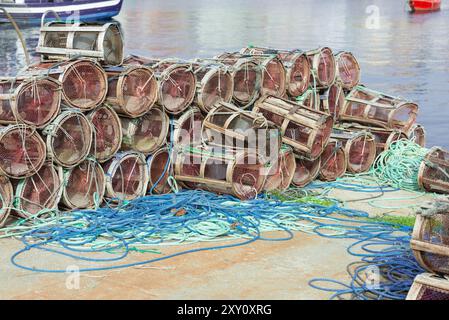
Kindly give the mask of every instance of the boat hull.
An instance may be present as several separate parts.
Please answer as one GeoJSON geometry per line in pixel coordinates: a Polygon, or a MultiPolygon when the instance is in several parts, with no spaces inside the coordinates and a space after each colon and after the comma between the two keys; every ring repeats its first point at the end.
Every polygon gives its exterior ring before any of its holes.
{"type": "Polygon", "coordinates": [[[441,6],[441,0],[410,0],[409,4],[413,12],[429,12],[436,11],[440,10],[441,6]]]}
{"type": "MultiPolygon", "coordinates": [[[[9,12],[18,23],[40,23],[42,16],[46,11],[53,10],[63,19],[72,19],[86,21],[107,20],[119,14],[122,6],[123,0],[95,1],[86,1],[78,1],[76,5],[66,5],[62,4],[56,5],[53,3],[17,5],[13,4],[2,4],[1,6],[9,12]]],[[[0,12],[0,23],[9,22],[5,14],[0,12]]],[[[49,19],[54,20],[54,16],[52,14],[48,14],[49,19]]]]}

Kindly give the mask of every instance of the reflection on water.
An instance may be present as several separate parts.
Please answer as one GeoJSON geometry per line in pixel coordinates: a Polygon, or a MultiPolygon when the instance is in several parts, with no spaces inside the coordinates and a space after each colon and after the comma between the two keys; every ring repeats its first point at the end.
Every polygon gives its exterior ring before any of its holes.
{"type": "MultiPolygon", "coordinates": [[[[427,126],[429,145],[440,145],[449,148],[449,139],[444,135],[449,133],[445,123],[449,118],[449,106],[446,99],[449,94],[449,39],[449,7],[443,7],[441,12],[429,14],[411,15],[405,12],[405,1],[379,0],[281,0],[277,1],[259,0],[183,0],[125,0],[123,11],[117,19],[121,22],[125,32],[127,52],[157,57],[172,56],[187,58],[212,56],[223,51],[237,50],[249,44],[253,44],[276,47],[308,49],[327,44],[336,50],[351,50],[358,58],[362,67],[362,79],[365,84],[376,89],[415,100],[421,107],[420,122],[427,126]],[[366,29],[366,8],[373,4],[380,8],[380,29],[366,29]]],[[[24,58],[14,30],[2,25],[0,39],[0,71],[10,75],[24,65],[24,58]]],[[[38,34],[37,27],[24,30],[30,50],[36,46],[38,34]]]]}

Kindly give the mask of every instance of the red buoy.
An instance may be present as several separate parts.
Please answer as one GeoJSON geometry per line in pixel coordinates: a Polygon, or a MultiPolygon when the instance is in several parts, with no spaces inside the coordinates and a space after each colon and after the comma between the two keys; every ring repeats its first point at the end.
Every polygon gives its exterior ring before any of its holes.
{"type": "Polygon", "coordinates": [[[409,3],[412,12],[425,12],[436,11],[440,10],[441,6],[441,0],[410,0],[409,3]]]}

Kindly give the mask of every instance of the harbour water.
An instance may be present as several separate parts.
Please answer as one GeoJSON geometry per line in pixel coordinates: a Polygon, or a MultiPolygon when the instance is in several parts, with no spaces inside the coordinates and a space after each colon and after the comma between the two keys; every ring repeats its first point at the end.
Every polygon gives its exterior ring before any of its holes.
{"type": "MultiPolygon", "coordinates": [[[[448,127],[449,111],[449,59],[446,54],[449,50],[449,4],[444,2],[441,12],[426,14],[408,14],[405,9],[405,0],[281,0],[277,1],[259,0],[193,0],[189,1],[175,0],[125,0],[123,10],[117,20],[121,22],[126,38],[126,52],[157,57],[173,56],[182,58],[207,57],[226,51],[234,51],[251,44],[275,47],[310,49],[327,44],[335,50],[351,50],[358,58],[362,68],[362,82],[372,88],[416,101],[421,107],[419,121],[428,129],[428,146],[437,145],[449,148],[449,131],[448,127]]],[[[25,65],[24,55],[14,30],[9,25],[0,25],[0,76],[12,75],[25,65]]],[[[31,53],[37,44],[39,27],[25,27],[23,31],[31,53]]]]}

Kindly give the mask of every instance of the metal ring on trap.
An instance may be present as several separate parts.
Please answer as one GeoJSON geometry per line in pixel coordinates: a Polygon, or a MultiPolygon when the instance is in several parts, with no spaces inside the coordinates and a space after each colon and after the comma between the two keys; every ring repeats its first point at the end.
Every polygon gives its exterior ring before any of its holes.
{"type": "Polygon", "coordinates": [[[443,212],[436,211],[428,215],[418,214],[417,215],[411,242],[411,247],[418,263],[424,268],[430,272],[440,274],[449,274],[449,211],[443,212]]]}
{"type": "Polygon", "coordinates": [[[257,150],[258,153],[267,158],[269,158],[274,153],[277,158],[281,145],[281,139],[279,131],[272,123],[268,122],[262,114],[243,110],[232,104],[222,102],[216,104],[215,108],[211,110],[204,120],[202,133],[203,139],[207,140],[207,143],[214,146],[224,146],[229,148],[257,150]]]}
{"type": "Polygon", "coordinates": [[[100,164],[93,159],[87,159],[74,168],[64,172],[64,186],[61,201],[62,208],[63,207],[70,210],[77,209],[94,209],[103,202],[105,191],[105,174],[100,164]]]}
{"type": "Polygon", "coordinates": [[[122,128],[123,132],[122,149],[127,150],[131,150],[143,153],[148,155],[154,152],[163,146],[167,141],[167,136],[169,131],[170,123],[169,117],[167,115],[161,108],[155,107],[143,116],[135,119],[121,118],[122,128]]]}
{"type": "Polygon", "coordinates": [[[344,148],[347,160],[347,171],[354,174],[368,172],[376,159],[377,152],[376,151],[376,145],[374,136],[368,132],[354,132],[347,130],[334,129],[331,138],[339,141],[344,148]]]}
{"type": "Polygon", "coordinates": [[[426,145],[426,132],[425,128],[421,125],[419,124],[414,124],[411,128],[407,133],[407,136],[409,140],[414,142],[420,146],[423,147],[427,146],[426,145]]]}
{"type": "Polygon", "coordinates": [[[48,158],[64,168],[72,168],[78,165],[86,159],[91,149],[93,137],[93,126],[85,115],[79,111],[74,109],[69,109],[64,111],[48,126],[44,129],[43,133],[46,137],[48,158]]]}
{"type": "Polygon", "coordinates": [[[335,57],[337,66],[336,71],[336,78],[338,83],[346,90],[351,90],[358,85],[359,85],[361,77],[360,73],[361,73],[360,65],[354,55],[350,52],[338,52],[335,57]]]}
{"type": "Polygon", "coordinates": [[[418,183],[420,187],[428,192],[441,193],[445,194],[449,194],[449,152],[439,147],[434,147],[428,152],[423,161],[419,169],[418,179],[418,183]]]}
{"type": "Polygon", "coordinates": [[[36,52],[41,54],[45,60],[54,59],[59,59],[63,60],[80,56],[94,58],[108,65],[121,65],[123,61],[124,44],[121,30],[117,22],[103,24],[93,23],[81,23],[77,22],[73,23],[63,22],[49,22],[41,27],[39,41],[36,52]]]}
{"type": "Polygon", "coordinates": [[[108,77],[108,87],[107,100],[118,114],[125,117],[136,118],[141,116],[148,112],[155,104],[158,98],[158,82],[153,70],[144,66],[122,66],[109,68],[105,70],[108,77]]]}
{"type": "Polygon", "coordinates": [[[14,196],[13,195],[13,187],[9,179],[8,178],[4,176],[0,176],[0,228],[4,226],[10,214],[14,196]]]}
{"type": "Polygon", "coordinates": [[[142,153],[134,152],[124,152],[117,155],[106,163],[103,166],[106,176],[106,198],[116,201],[130,201],[145,196],[147,190],[149,175],[145,157],[142,153]]]}
{"type": "Polygon", "coordinates": [[[292,147],[296,153],[305,158],[311,160],[317,159],[322,153],[326,145],[329,140],[334,122],[331,116],[319,111],[313,110],[297,103],[271,96],[265,96],[256,102],[253,112],[262,114],[267,120],[272,122],[281,129],[283,143],[292,147]]]}
{"type": "Polygon", "coordinates": [[[362,86],[356,86],[346,97],[346,101],[340,115],[340,119],[344,121],[352,121],[389,129],[397,129],[406,132],[415,124],[418,112],[418,105],[412,102],[407,101],[401,98],[392,96],[366,88],[362,86]]]}
{"type": "Polygon", "coordinates": [[[36,77],[20,78],[0,78],[0,124],[13,124],[20,123],[38,128],[42,128],[52,121],[57,115],[60,109],[62,96],[61,89],[61,83],[49,77],[36,77]]]}
{"type": "Polygon", "coordinates": [[[190,146],[200,146],[202,143],[202,128],[204,117],[199,109],[195,107],[191,107],[186,111],[177,119],[174,120],[173,143],[175,147],[190,146]]]}
{"type": "Polygon", "coordinates": [[[322,47],[317,49],[308,51],[305,53],[309,60],[310,66],[311,64],[312,73],[310,82],[313,87],[317,89],[321,89],[330,87],[335,82],[336,78],[337,69],[334,55],[332,49],[328,47],[322,47]]]}
{"type": "Polygon", "coordinates": [[[272,163],[270,163],[270,167],[268,169],[267,176],[264,187],[264,191],[272,191],[276,190],[283,191],[287,190],[290,186],[296,172],[296,160],[293,151],[290,147],[284,146],[280,151],[278,158],[272,163]]]}
{"type": "Polygon", "coordinates": [[[105,105],[102,105],[87,115],[88,118],[92,124],[94,132],[94,138],[90,153],[95,157],[98,162],[102,163],[112,158],[120,148],[122,143],[122,137],[123,133],[120,119],[115,111],[111,108],[105,105]]]}
{"type": "Polygon", "coordinates": [[[260,47],[252,47],[248,48],[245,48],[240,51],[243,54],[249,54],[253,55],[262,54],[273,54],[277,56],[283,64],[286,72],[286,87],[288,95],[292,97],[297,97],[303,94],[308,88],[310,83],[311,67],[307,56],[301,50],[289,50],[275,49],[260,47]]]}
{"type": "Polygon", "coordinates": [[[203,62],[199,63],[192,63],[192,67],[197,81],[197,88],[195,98],[196,105],[205,113],[209,112],[217,102],[231,102],[233,95],[233,89],[234,87],[233,78],[227,67],[219,63],[210,63],[203,62]]]}
{"type": "Polygon", "coordinates": [[[18,179],[25,178],[33,175],[40,170],[45,161],[46,155],[46,146],[40,135],[34,129],[24,125],[11,125],[6,127],[0,127],[0,175],[5,175],[11,178],[18,179]]]}
{"type": "Polygon", "coordinates": [[[449,278],[442,277],[437,275],[426,273],[427,274],[422,274],[416,277],[412,286],[409,292],[406,300],[411,301],[449,301],[449,278]]]}
{"type": "Polygon", "coordinates": [[[64,102],[67,106],[79,109],[82,111],[90,111],[103,103],[106,97],[108,86],[107,76],[100,64],[94,60],[83,58],[80,59],[58,62],[45,62],[31,66],[25,71],[24,76],[33,75],[47,75],[60,81],[62,85],[62,93],[64,102]]]}
{"type": "Polygon", "coordinates": [[[15,197],[14,210],[17,215],[25,219],[41,214],[45,214],[58,208],[58,204],[61,198],[63,182],[62,177],[63,173],[61,167],[56,167],[50,162],[46,162],[42,167],[37,174],[17,182],[15,188],[15,197]]]}
{"type": "Polygon", "coordinates": [[[215,58],[219,61],[227,66],[231,67],[231,73],[234,85],[233,98],[233,102],[243,109],[246,109],[252,106],[259,96],[259,92],[261,85],[262,77],[262,73],[258,65],[255,61],[248,57],[243,58],[234,56],[230,54],[225,54],[215,58]]]}
{"type": "Polygon", "coordinates": [[[323,153],[321,157],[320,180],[327,181],[335,181],[340,177],[344,176],[347,170],[347,163],[348,163],[345,151],[343,147],[339,141],[331,140],[328,144],[323,153]]]}
{"type": "Polygon", "coordinates": [[[296,165],[296,169],[293,177],[292,184],[297,187],[301,188],[306,186],[313,182],[318,176],[320,172],[321,166],[321,159],[319,158],[313,161],[307,160],[299,156],[295,155],[296,165]]]}
{"type": "Polygon", "coordinates": [[[170,153],[168,148],[162,148],[157,151],[152,155],[148,157],[147,162],[149,173],[149,182],[147,192],[149,194],[155,193],[160,194],[166,194],[172,191],[171,187],[169,183],[169,178],[172,174],[172,162],[170,153]]]}
{"type": "Polygon", "coordinates": [[[256,154],[243,151],[235,152],[230,150],[226,152],[213,152],[203,149],[191,149],[185,150],[177,155],[175,163],[175,179],[184,187],[188,189],[201,189],[222,194],[231,194],[242,200],[246,200],[254,198],[262,191],[265,181],[265,165],[263,160],[256,154]]]}

